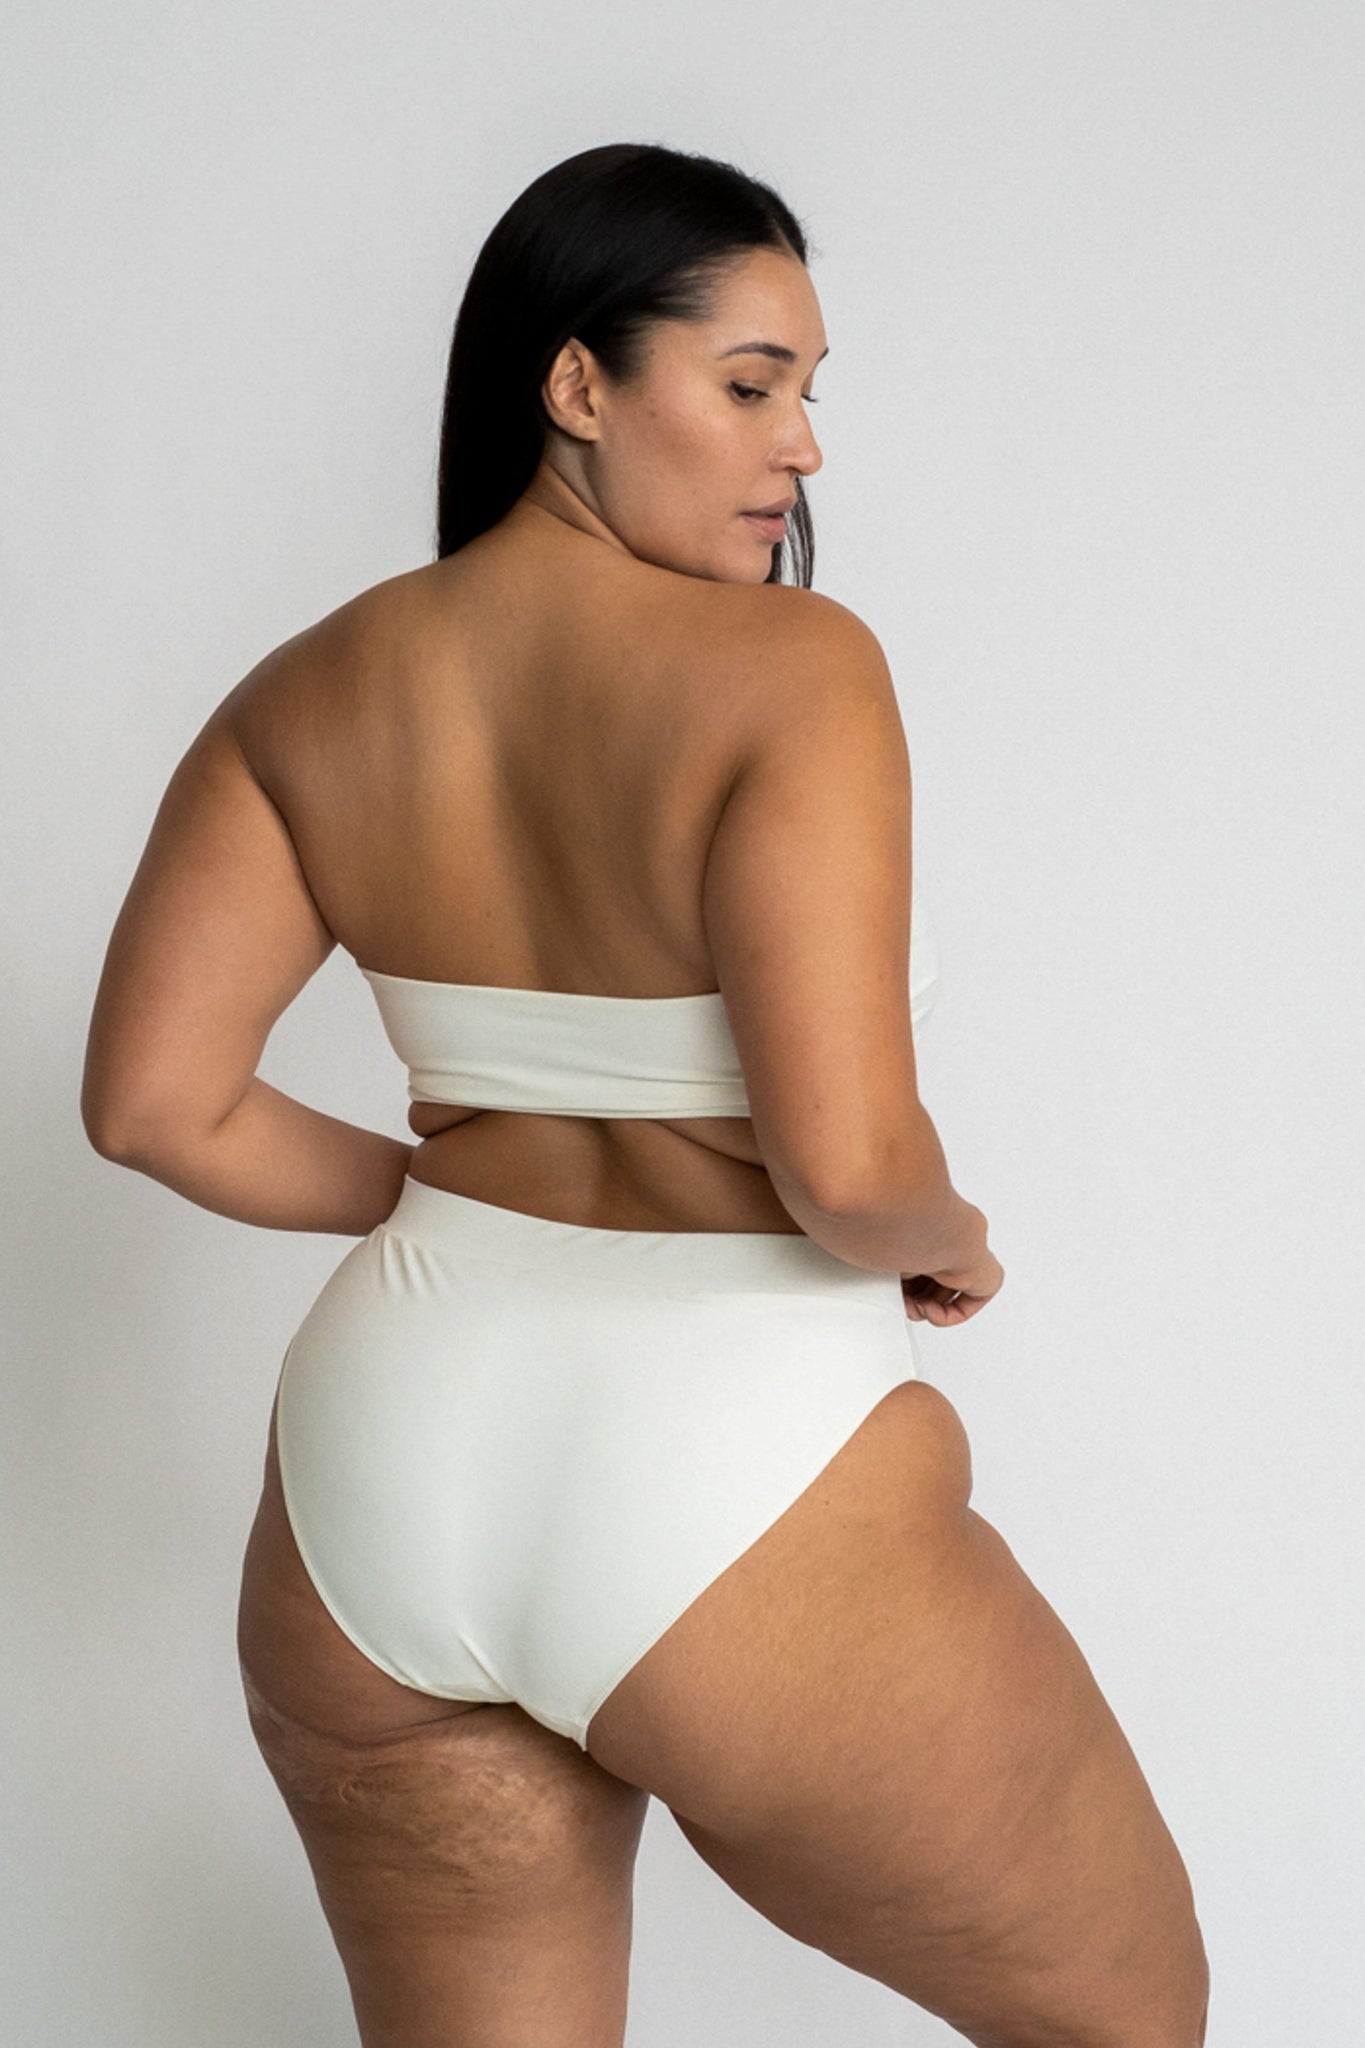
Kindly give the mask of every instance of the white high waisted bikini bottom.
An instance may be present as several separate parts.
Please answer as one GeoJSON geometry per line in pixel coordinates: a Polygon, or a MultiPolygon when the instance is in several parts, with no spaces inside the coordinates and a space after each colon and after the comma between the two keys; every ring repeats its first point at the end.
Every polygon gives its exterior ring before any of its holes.
{"type": "Polygon", "coordinates": [[[632,1665],[813,1480],[890,1388],[920,1375],[897,1275],[848,1265],[804,1234],[633,1231],[576,1225],[501,1208],[406,1177],[393,1213],[341,1259],[293,1334],[280,1371],[276,1428],[282,1482],[293,1533],[315,1587],[342,1630],[377,1666],[421,1693],[520,1707],[585,1748],[590,1717],[632,1665]]]}

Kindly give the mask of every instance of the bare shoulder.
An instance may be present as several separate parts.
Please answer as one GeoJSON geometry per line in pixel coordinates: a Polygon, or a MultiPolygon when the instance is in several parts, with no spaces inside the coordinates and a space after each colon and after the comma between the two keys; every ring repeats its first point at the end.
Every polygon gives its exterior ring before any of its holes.
{"type": "Polygon", "coordinates": [[[713,605],[718,621],[747,652],[756,638],[775,646],[784,655],[798,660],[805,653],[821,655],[844,652],[852,658],[881,652],[873,630],[848,606],[822,592],[798,586],[776,584],[744,585],[702,582],[683,579],[700,593],[700,603],[713,605]]]}
{"type": "Polygon", "coordinates": [[[212,716],[228,728],[255,776],[269,794],[279,787],[286,763],[294,762],[311,729],[321,734],[358,695],[402,643],[426,601],[415,571],[393,575],[351,596],[265,653],[226,695],[212,716]]]}
{"type": "Polygon", "coordinates": [[[705,661],[711,682],[722,686],[742,725],[753,741],[830,722],[868,721],[885,732],[903,730],[895,688],[884,650],[874,630],[851,608],[825,594],[797,586],[777,585],[746,586],[711,585],[699,609],[703,630],[687,640],[692,659],[705,661]]]}

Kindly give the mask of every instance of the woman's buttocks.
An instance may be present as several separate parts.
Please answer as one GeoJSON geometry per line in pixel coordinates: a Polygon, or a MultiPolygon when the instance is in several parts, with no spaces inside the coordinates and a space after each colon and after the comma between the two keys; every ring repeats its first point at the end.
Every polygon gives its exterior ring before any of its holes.
{"type": "Polygon", "coordinates": [[[419,1140],[407,1170],[413,1179],[504,1208],[602,1229],[800,1233],[800,1228],[780,1201],[757,1152],[751,1122],[746,1118],[634,1119],[585,1118],[492,1110],[455,1110],[442,1104],[413,1104],[409,1121],[419,1140]]]}

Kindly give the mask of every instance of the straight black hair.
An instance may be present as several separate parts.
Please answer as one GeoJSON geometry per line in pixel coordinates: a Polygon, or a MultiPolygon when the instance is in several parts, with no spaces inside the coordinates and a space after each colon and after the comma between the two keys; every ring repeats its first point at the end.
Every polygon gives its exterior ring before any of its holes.
{"type": "MultiPolygon", "coordinates": [[[[622,143],[580,151],[540,175],[513,201],[481,246],[460,305],[450,348],[440,435],[436,559],[451,555],[505,516],[530,483],[540,462],[550,421],[539,392],[560,349],[573,337],[592,350],[610,377],[623,384],[639,371],[646,332],[655,321],[705,319],[719,275],[751,249],[771,248],[808,262],[808,241],[798,220],[773,189],[727,162],[654,144],[622,143]]],[[[799,476],[786,541],[775,544],[768,582],[782,582],[783,556],[790,554],[793,582],[810,587],[815,543],[808,504],[799,476]]]]}

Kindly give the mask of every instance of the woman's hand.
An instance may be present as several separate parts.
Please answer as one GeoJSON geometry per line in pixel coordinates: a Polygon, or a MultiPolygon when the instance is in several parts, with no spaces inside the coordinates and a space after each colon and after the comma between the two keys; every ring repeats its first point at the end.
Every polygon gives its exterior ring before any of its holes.
{"type": "Polygon", "coordinates": [[[953,1326],[975,1315],[996,1294],[1003,1283],[1004,1270],[988,1247],[970,1268],[933,1274],[901,1275],[901,1286],[908,1319],[926,1321],[941,1327],[953,1326]]]}

